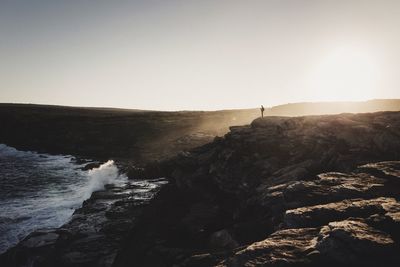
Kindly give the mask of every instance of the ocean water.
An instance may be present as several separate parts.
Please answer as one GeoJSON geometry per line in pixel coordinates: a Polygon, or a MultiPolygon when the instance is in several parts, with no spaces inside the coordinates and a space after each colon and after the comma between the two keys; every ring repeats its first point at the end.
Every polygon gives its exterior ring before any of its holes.
{"type": "Polygon", "coordinates": [[[127,177],[119,174],[118,169],[112,160],[103,164],[98,168],[86,172],[81,169],[84,165],[76,163],[72,156],[58,156],[20,151],[0,143],[0,254],[15,244],[36,229],[59,227],[68,221],[75,209],[80,207],[83,201],[90,197],[91,193],[97,190],[101,190],[105,184],[125,184],[127,177]]]}

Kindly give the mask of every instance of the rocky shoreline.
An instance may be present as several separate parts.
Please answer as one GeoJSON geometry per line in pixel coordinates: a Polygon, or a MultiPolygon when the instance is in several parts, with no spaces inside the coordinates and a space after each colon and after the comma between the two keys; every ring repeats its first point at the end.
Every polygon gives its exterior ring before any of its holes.
{"type": "Polygon", "coordinates": [[[75,211],[70,221],[58,229],[46,229],[38,230],[30,234],[16,246],[0,256],[0,262],[5,266],[111,266],[124,237],[135,224],[136,220],[163,185],[168,184],[164,178],[155,180],[128,181],[122,186],[107,185],[103,191],[94,192],[90,198],[83,203],[82,207],[75,211]]]}
{"type": "Polygon", "coordinates": [[[400,246],[400,112],[381,112],[366,114],[346,114],[323,116],[289,117],[267,117],[253,121],[251,125],[234,127],[223,138],[217,137],[213,142],[182,153],[173,158],[148,165],[144,168],[130,168],[132,177],[152,179],[167,176],[169,183],[161,187],[143,189],[133,182],[122,188],[109,187],[104,191],[95,192],[74,215],[71,221],[59,229],[33,233],[18,245],[0,257],[5,266],[22,266],[27,263],[33,266],[152,266],[339,266],[398,266],[400,246]],[[142,200],[134,197],[139,192],[148,191],[149,197],[142,200]]]}

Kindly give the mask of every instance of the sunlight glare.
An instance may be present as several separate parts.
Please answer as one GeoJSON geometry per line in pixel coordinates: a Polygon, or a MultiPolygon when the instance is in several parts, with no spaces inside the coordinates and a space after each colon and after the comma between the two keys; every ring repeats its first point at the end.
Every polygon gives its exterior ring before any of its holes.
{"type": "Polygon", "coordinates": [[[310,78],[310,94],[314,100],[321,101],[359,101],[373,98],[376,96],[377,84],[379,77],[379,69],[376,61],[371,51],[357,47],[338,47],[320,61],[314,69],[310,78]]]}

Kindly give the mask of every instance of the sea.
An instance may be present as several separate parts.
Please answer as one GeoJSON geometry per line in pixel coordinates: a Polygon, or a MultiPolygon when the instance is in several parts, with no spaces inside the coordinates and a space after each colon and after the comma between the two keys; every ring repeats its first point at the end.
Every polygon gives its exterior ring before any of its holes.
{"type": "Polygon", "coordinates": [[[0,254],[16,244],[30,233],[37,229],[60,227],[70,219],[75,209],[79,208],[85,200],[89,198],[92,192],[103,189],[105,184],[123,185],[127,180],[126,176],[120,173],[114,161],[110,160],[96,168],[88,171],[83,170],[84,164],[69,155],[52,155],[26,151],[20,151],[4,144],[0,144],[0,254]]]}

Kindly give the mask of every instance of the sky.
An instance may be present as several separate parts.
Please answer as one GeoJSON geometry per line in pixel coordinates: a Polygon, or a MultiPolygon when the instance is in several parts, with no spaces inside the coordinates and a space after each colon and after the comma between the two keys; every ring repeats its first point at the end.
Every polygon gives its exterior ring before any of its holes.
{"type": "Polygon", "coordinates": [[[378,98],[400,98],[400,1],[394,0],[333,0],[241,0],[160,0],[129,1],[77,0],[0,0],[0,102],[52,104],[60,105],[110,107],[162,110],[208,110],[265,106],[304,101],[354,101],[378,98]]]}

